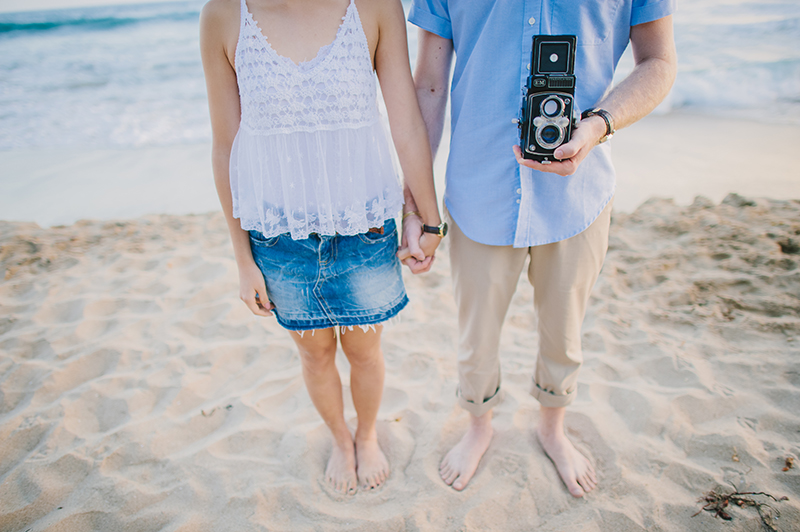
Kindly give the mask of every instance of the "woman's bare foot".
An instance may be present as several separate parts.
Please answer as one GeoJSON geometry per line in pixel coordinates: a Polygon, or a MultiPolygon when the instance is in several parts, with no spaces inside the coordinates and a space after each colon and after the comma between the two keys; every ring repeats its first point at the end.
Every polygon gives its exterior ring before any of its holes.
{"type": "Polygon", "coordinates": [[[345,442],[340,443],[334,440],[331,456],[327,465],[325,475],[326,479],[335,491],[345,494],[355,494],[357,487],[357,483],[355,451],[352,441],[348,439],[349,445],[345,442]]]}
{"type": "Polygon", "coordinates": [[[359,486],[363,489],[375,489],[382,485],[389,476],[390,468],[389,464],[376,439],[371,438],[362,440],[357,439],[355,444],[356,452],[356,469],[359,486]]]}
{"type": "Polygon", "coordinates": [[[582,497],[597,485],[597,480],[595,470],[587,458],[577,450],[565,434],[563,424],[565,408],[549,408],[541,407],[542,416],[537,432],[538,438],[545,452],[555,465],[562,480],[571,494],[575,497],[582,497]]]}
{"type": "Polygon", "coordinates": [[[492,413],[490,411],[479,417],[471,415],[470,426],[467,432],[458,443],[446,455],[439,466],[440,475],[444,482],[459,491],[464,489],[474,474],[482,457],[488,448],[493,434],[493,430],[491,425],[492,413]]]}

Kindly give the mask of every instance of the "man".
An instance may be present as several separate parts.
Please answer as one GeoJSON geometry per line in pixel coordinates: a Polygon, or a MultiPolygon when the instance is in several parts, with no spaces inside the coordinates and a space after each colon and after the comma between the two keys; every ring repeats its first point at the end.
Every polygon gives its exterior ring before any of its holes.
{"type": "MultiPolygon", "coordinates": [[[[466,488],[490,442],[492,408],[500,401],[499,333],[522,268],[529,256],[528,277],[533,285],[540,343],[531,393],[541,404],[537,436],[571,494],[578,498],[595,487],[597,480],[591,464],[568,440],[564,431],[565,408],[574,400],[581,361],[580,331],[588,299],[605,257],[615,181],[607,139],[617,130],[649,114],[668,93],[677,71],[672,26],[673,0],[414,0],[408,20],[420,28],[415,84],[434,154],[441,139],[453,53],[456,59],[453,72],[451,114],[452,135],[447,168],[445,202],[449,220],[452,274],[459,313],[459,403],[470,412],[470,425],[464,437],[441,461],[440,476],[457,491],[466,488]],[[555,150],[555,161],[548,165],[521,158],[518,128],[511,121],[518,115],[528,74],[533,35],[577,35],[575,104],[584,114],[570,141],[555,150]],[[636,68],[609,92],[617,62],[630,41],[636,68]]],[[[403,241],[412,256],[400,253],[414,273],[427,270],[432,262],[416,246],[421,230],[412,196],[406,191],[403,241]]]]}

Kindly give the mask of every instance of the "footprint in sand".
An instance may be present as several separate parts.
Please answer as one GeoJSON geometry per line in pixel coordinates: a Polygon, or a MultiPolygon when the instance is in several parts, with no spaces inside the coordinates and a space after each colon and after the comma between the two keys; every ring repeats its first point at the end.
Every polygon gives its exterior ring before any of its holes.
{"type": "Polygon", "coordinates": [[[60,398],[63,394],[112,371],[117,365],[120,355],[118,351],[110,349],[102,349],[83,355],[76,355],[67,360],[62,367],[52,372],[42,384],[35,394],[35,403],[40,404],[47,404],[60,398]]]}
{"type": "Polygon", "coordinates": [[[64,427],[78,437],[87,438],[99,433],[105,433],[127,422],[130,418],[126,400],[107,397],[91,389],[85,391],[74,399],[66,398],[61,401],[64,409],[64,427]]]}
{"type": "Polygon", "coordinates": [[[86,302],[84,298],[77,298],[69,301],[49,304],[42,307],[40,311],[34,315],[34,321],[42,325],[50,325],[72,323],[79,321],[84,317],[84,309],[86,302]]]}
{"type": "Polygon", "coordinates": [[[631,431],[636,434],[642,433],[651,434],[658,434],[661,430],[659,426],[654,425],[652,420],[653,416],[650,400],[636,391],[618,387],[611,387],[608,397],[608,403],[619,415],[631,431]]]}

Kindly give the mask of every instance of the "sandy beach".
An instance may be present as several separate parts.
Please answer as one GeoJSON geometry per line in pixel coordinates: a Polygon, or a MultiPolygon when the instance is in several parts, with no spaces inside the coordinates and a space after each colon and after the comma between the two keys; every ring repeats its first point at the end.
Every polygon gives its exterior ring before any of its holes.
{"type": "MultiPolygon", "coordinates": [[[[511,531],[765,531],[755,506],[728,506],[731,522],[700,511],[699,498],[711,490],[767,492],[782,501],[752,495],[777,531],[800,531],[800,462],[784,471],[786,460],[800,458],[800,160],[800,127],[776,127],[717,119],[703,132],[689,116],[653,116],[619,134],[613,149],[620,177],[608,258],[591,300],[583,331],[585,364],[580,375],[579,396],[567,415],[568,434],[596,465],[601,485],[584,500],[572,499],[533,436],[539,405],[527,392],[535,361],[537,338],[531,288],[523,277],[507,318],[501,345],[505,400],[495,411],[495,437],[471,484],[460,494],[441,483],[437,470],[442,454],[460,438],[468,417],[456,402],[456,320],[446,248],[428,275],[404,275],[411,304],[383,335],[388,378],[379,416],[379,437],[393,468],[385,487],[346,498],[332,492],[321,478],[330,450],[330,439],[305,390],[295,345],[274,320],[254,317],[238,299],[237,272],[224,221],[205,191],[213,190],[202,146],[131,150],[126,160],[111,152],[73,153],[47,158],[20,151],[0,153],[3,168],[21,178],[3,181],[2,219],[25,220],[18,212],[36,213],[35,222],[0,222],[0,530],[9,532],[330,530],[511,531]],[[154,213],[186,208],[158,175],[182,164],[200,215],[143,214],[123,192],[153,198],[154,213]],[[785,155],[763,161],[744,155],[735,138],[741,127],[754,128],[785,155]],[[78,201],[90,219],[48,228],[69,201],[78,201]],[[88,195],[80,196],[87,178],[100,186],[103,176],[131,183],[88,195]],[[53,191],[47,185],[60,174],[72,180],[53,191]]],[[[340,352],[336,361],[346,379],[348,364],[340,352]]],[[[351,402],[346,417],[356,418],[351,402]]]]}
{"type": "MultiPolygon", "coordinates": [[[[0,151],[1,176],[25,176],[18,179],[0,179],[0,219],[37,222],[41,226],[71,224],[80,219],[128,219],[150,214],[198,214],[217,210],[219,205],[210,168],[210,143],[119,149],[30,148],[0,151]]],[[[630,213],[652,196],[672,198],[680,205],[689,205],[697,195],[703,195],[718,203],[729,193],[779,199],[800,199],[800,125],[766,124],[741,119],[710,117],[687,111],[653,115],[616,134],[611,148],[617,171],[617,188],[614,211],[630,213]],[[757,138],[777,155],[767,156],[752,153],[748,138],[757,138]]],[[[436,192],[443,194],[449,131],[448,124],[435,164],[436,192]]]]}
{"type": "MultiPolygon", "coordinates": [[[[794,0],[763,3],[740,0],[678,0],[674,20],[679,73],[669,95],[650,116],[617,133],[610,144],[618,175],[608,256],[591,298],[582,332],[585,363],[579,375],[578,396],[566,415],[567,435],[595,466],[600,485],[583,499],[572,498],[534,436],[540,405],[528,394],[538,352],[532,286],[522,277],[506,318],[501,343],[504,401],[495,409],[493,441],[466,490],[457,493],[439,478],[438,463],[465,431],[469,415],[456,403],[456,316],[446,238],[431,273],[418,276],[403,271],[410,304],[385,331],[386,387],[378,418],[378,436],[392,469],[383,487],[346,496],[334,492],[323,479],[332,441],[306,390],[295,344],[273,318],[254,317],[238,298],[237,268],[212,178],[207,94],[199,52],[198,19],[204,0],[0,0],[0,532],[395,532],[800,532],[800,98],[800,4],[794,0]]],[[[450,118],[435,165],[437,192],[443,196],[450,118]]],[[[616,83],[630,73],[635,61],[629,48],[617,65],[616,83]]],[[[345,417],[354,430],[356,412],[345,385],[345,417]]],[[[418,29],[408,23],[411,64],[417,55],[418,29]]],[[[335,359],[346,384],[351,369],[340,351],[335,359]]]]}

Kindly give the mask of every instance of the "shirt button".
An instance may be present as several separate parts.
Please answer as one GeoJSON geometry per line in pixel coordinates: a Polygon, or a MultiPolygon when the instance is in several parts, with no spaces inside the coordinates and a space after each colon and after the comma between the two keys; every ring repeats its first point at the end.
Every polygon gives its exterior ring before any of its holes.
{"type": "Polygon", "coordinates": [[[517,188],[519,189],[516,189],[516,193],[519,194],[521,194],[522,191],[521,188],[517,188]]]}
{"type": "Polygon", "coordinates": [[[529,62],[526,67],[528,71],[529,70],[530,71],[531,66],[529,62]]]}
{"type": "Polygon", "coordinates": [[[535,18],[531,17],[528,21],[531,26],[535,24],[536,20],[535,18]]]}
{"type": "Polygon", "coordinates": [[[516,201],[517,204],[520,204],[521,202],[520,198],[519,200],[518,198],[516,201]]]}

